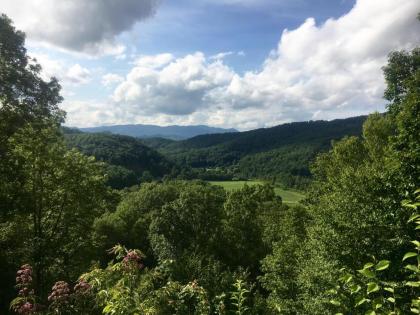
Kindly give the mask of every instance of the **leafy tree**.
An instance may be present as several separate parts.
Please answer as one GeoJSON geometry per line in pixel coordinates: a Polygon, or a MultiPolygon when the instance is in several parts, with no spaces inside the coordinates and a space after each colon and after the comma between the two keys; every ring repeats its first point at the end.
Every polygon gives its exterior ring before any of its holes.
{"type": "Polygon", "coordinates": [[[261,185],[249,186],[245,185],[242,189],[230,193],[224,205],[224,211],[225,213],[223,231],[225,246],[223,248],[226,258],[224,260],[231,266],[241,266],[249,269],[255,276],[258,273],[259,261],[267,254],[268,250],[267,245],[264,241],[264,226],[263,219],[267,218],[267,214],[281,207],[281,199],[275,195],[272,187],[268,185],[262,186],[261,185]]]}
{"type": "MultiPolygon", "coordinates": [[[[4,15],[0,15],[0,245],[1,254],[0,258],[0,282],[5,285],[0,288],[0,296],[5,297],[9,296],[9,288],[6,284],[11,283],[13,269],[20,265],[19,258],[27,255],[27,247],[23,245],[28,241],[26,231],[27,221],[19,211],[25,207],[16,205],[23,199],[25,194],[21,194],[25,176],[22,165],[18,163],[12,151],[19,135],[12,139],[19,130],[29,125],[37,132],[48,126],[56,126],[63,121],[64,113],[59,109],[58,104],[62,99],[59,93],[60,89],[58,82],[54,78],[49,81],[42,80],[40,76],[41,67],[29,58],[24,47],[25,37],[23,33],[15,29],[10,19],[4,15]]],[[[0,304],[5,302],[2,297],[0,304]]]]}
{"type": "MultiPolygon", "coordinates": [[[[420,244],[418,240],[412,240],[415,249],[404,254],[400,261],[396,261],[397,265],[395,267],[399,269],[399,273],[389,272],[390,264],[390,260],[383,260],[366,263],[363,268],[357,271],[342,269],[342,273],[335,288],[329,291],[332,295],[331,304],[335,306],[337,310],[344,314],[360,313],[375,314],[386,314],[391,315],[411,313],[419,314],[420,308],[420,296],[419,292],[420,282],[420,273],[419,269],[420,265],[420,244]],[[399,277],[402,273],[403,278],[399,277]]],[[[420,227],[420,215],[417,210],[419,205],[420,195],[420,190],[416,190],[416,202],[404,202],[403,205],[410,208],[415,211],[407,222],[415,222],[416,230],[420,227]]]]}
{"type": "Polygon", "coordinates": [[[314,167],[316,182],[310,201],[310,213],[312,217],[312,223],[308,230],[308,238],[302,250],[298,280],[303,290],[302,296],[306,311],[315,314],[325,314],[327,300],[324,294],[331,285],[340,266],[355,269],[358,262],[366,260],[369,255],[396,257],[403,250],[395,245],[410,236],[406,226],[407,212],[401,211],[397,205],[400,201],[397,180],[393,175],[395,171],[395,159],[393,153],[389,148],[392,134],[386,117],[377,114],[370,117],[364,126],[364,139],[348,138],[336,143],[330,153],[319,156],[314,167]]]}
{"type": "Polygon", "coordinates": [[[292,207],[284,206],[278,211],[267,218],[267,226],[265,232],[265,238],[267,243],[272,244],[272,252],[263,259],[261,269],[263,274],[259,279],[262,286],[270,292],[267,300],[271,309],[281,314],[296,314],[301,306],[299,294],[299,285],[297,281],[299,270],[297,267],[300,251],[305,243],[306,235],[306,227],[309,223],[310,219],[306,210],[303,206],[298,206],[292,207]]]}
{"type": "Polygon", "coordinates": [[[93,257],[94,251],[90,237],[92,221],[109,207],[114,198],[104,185],[105,178],[100,164],[76,151],[68,151],[58,130],[54,127],[44,128],[39,131],[29,126],[20,129],[9,140],[8,159],[13,160],[20,170],[13,190],[17,192],[11,197],[9,212],[3,214],[2,226],[3,243],[13,242],[15,236],[22,241],[13,248],[9,248],[10,258],[16,261],[26,261],[32,264],[34,271],[35,287],[40,296],[44,295],[53,275],[67,279],[77,276],[89,263],[88,257],[93,257]]]}
{"type": "Polygon", "coordinates": [[[116,211],[105,214],[95,222],[95,229],[103,249],[108,248],[116,243],[143,249],[147,257],[144,261],[147,266],[154,267],[166,261],[172,261],[170,271],[171,279],[184,283],[196,280],[205,288],[211,299],[227,290],[236,277],[244,278],[245,270],[251,271],[250,279],[254,280],[258,273],[259,261],[268,253],[271,243],[264,240],[265,230],[269,228],[267,223],[281,205],[281,200],[275,195],[271,186],[247,187],[228,194],[220,187],[201,182],[168,181],[163,183],[142,184],[138,191],[131,192],[124,196],[116,211]]]}
{"type": "Polygon", "coordinates": [[[113,188],[118,189],[122,189],[128,187],[134,186],[134,185],[138,184],[138,177],[135,172],[124,167],[116,165],[109,164],[105,164],[105,172],[107,175],[107,182],[106,180],[107,185],[113,188]]]}
{"type": "Polygon", "coordinates": [[[40,75],[41,67],[26,54],[24,33],[16,30],[12,24],[11,20],[4,14],[0,16],[0,155],[4,154],[5,149],[4,146],[8,138],[18,129],[27,123],[32,123],[43,124],[47,121],[62,122],[65,114],[59,109],[58,104],[62,99],[59,94],[60,86],[54,77],[48,82],[41,79],[40,75]]]}
{"type": "Polygon", "coordinates": [[[399,205],[406,194],[419,184],[418,159],[419,146],[418,135],[420,119],[419,112],[418,75],[418,48],[409,54],[403,52],[391,54],[385,72],[388,83],[387,96],[392,102],[386,115],[375,114],[370,116],[364,125],[363,138],[350,137],[334,144],[332,151],[318,157],[314,166],[316,182],[309,200],[309,210],[312,217],[312,223],[308,230],[308,238],[300,256],[298,281],[301,291],[300,295],[305,312],[313,314],[325,314],[331,306],[325,293],[338,277],[339,269],[356,270],[360,261],[366,261],[372,255],[376,257],[389,257],[391,270],[396,279],[403,279],[403,274],[396,267],[397,261],[407,250],[407,240],[413,239],[415,233],[407,226],[408,211],[400,209],[399,205]],[[401,70],[401,59],[410,66],[401,70]]]}
{"type": "Polygon", "coordinates": [[[179,182],[167,182],[163,184],[153,183],[142,184],[140,188],[123,196],[121,201],[115,211],[109,211],[96,220],[94,226],[98,241],[104,250],[110,248],[118,243],[130,248],[142,248],[147,257],[147,261],[151,260],[153,263],[156,259],[150,242],[149,233],[149,227],[155,213],[166,204],[175,201],[179,196],[186,184],[179,182]]]}
{"type": "Polygon", "coordinates": [[[215,253],[220,241],[222,211],[225,198],[221,187],[197,183],[192,185],[185,185],[176,200],[166,204],[157,210],[151,221],[149,235],[154,252],[158,260],[162,261],[166,259],[176,259],[184,255],[190,255],[195,252],[204,253],[210,256],[215,253]]]}
{"type": "Polygon", "coordinates": [[[416,48],[410,52],[402,51],[396,51],[389,54],[388,63],[383,69],[385,78],[387,85],[384,96],[387,100],[391,102],[389,108],[390,113],[394,115],[401,111],[401,103],[406,97],[411,88],[417,86],[418,90],[419,75],[418,73],[420,65],[420,48],[416,48]]]}
{"type": "MultiPolygon", "coordinates": [[[[398,100],[391,103],[389,107],[397,130],[395,137],[393,139],[393,149],[396,153],[400,168],[400,176],[404,185],[403,189],[409,192],[414,191],[418,185],[420,178],[420,146],[418,136],[420,133],[420,48],[416,48],[410,54],[403,52],[398,53],[405,58],[410,58],[412,66],[405,79],[400,78],[404,83],[404,97],[398,95],[398,100]],[[398,106],[399,111],[394,110],[398,106]]],[[[398,67],[390,63],[390,69],[398,67]]]]}

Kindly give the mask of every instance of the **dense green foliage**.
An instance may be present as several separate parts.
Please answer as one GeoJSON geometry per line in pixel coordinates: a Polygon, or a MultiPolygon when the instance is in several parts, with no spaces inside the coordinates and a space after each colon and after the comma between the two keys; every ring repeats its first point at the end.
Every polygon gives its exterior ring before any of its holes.
{"type": "Polygon", "coordinates": [[[262,178],[272,180],[288,187],[293,187],[302,188],[307,187],[311,180],[311,174],[309,170],[309,166],[315,158],[316,154],[326,150],[330,146],[314,143],[288,145],[274,150],[248,155],[239,160],[237,167],[236,176],[240,178],[262,178]]]}
{"type": "MultiPolygon", "coordinates": [[[[333,149],[328,153],[319,155],[312,169],[316,179],[308,203],[308,210],[311,216],[311,224],[307,228],[307,239],[301,253],[305,258],[300,261],[297,280],[301,288],[298,295],[301,306],[308,314],[323,314],[332,307],[328,303],[327,290],[333,286],[341,268],[355,270],[360,268],[360,262],[368,261],[371,256],[389,259],[394,279],[404,279],[404,273],[397,267],[402,257],[410,248],[409,240],[415,239],[415,233],[407,222],[411,212],[400,205],[405,198],[413,198],[412,194],[419,185],[418,161],[420,112],[419,84],[411,84],[418,81],[420,69],[416,68],[402,81],[407,83],[406,89],[392,101],[398,102],[399,110],[384,115],[372,114],[364,125],[362,138],[348,137],[334,144],[333,149]]],[[[412,53],[401,52],[397,54],[410,58],[416,58],[417,50],[412,53]]],[[[387,69],[395,67],[395,52],[390,58],[390,64],[387,69]]],[[[395,108],[396,104],[392,103],[389,108],[395,108]]]]}
{"type": "Polygon", "coordinates": [[[53,280],[58,274],[65,279],[73,278],[89,265],[89,259],[95,254],[90,241],[92,233],[91,226],[95,217],[115,201],[113,194],[104,186],[104,177],[101,166],[92,159],[72,150],[67,150],[58,127],[64,116],[58,108],[60,86],[55,79],[45,83],[39,76],[40,67],[29,60],[24,47],[24,35],[14,29],[7,17],[1,15],[0,20],[0,212],[0,283],[1,309],[7,308],[7,300],[11,297],[16,267],[24,261],[32,264],[36,281],[34,285],[40,296],[44,297],[53,280]]]}
{"type": "Polygon", "coordinates": [[[141,248],[147,257],[146,261],[152,265],[169,260],[173,261],[173,278],[184,283],[197,279],[203,285],[214,293],[223,291],[225,272],[239,268],[251,270],[256,277],[259,261],[267,252],[267,244],[263,242],[264,217],[280,211],[286,211],[287,206],[282,206],[280,200],[269,186],[248,186],[228,194],[220,187],[201,182],[169,182],[160,184],[144,184],[140,189],[125,196],[115,212],[106,213],[96,221],[94,227],[104,249],[108,248],[117,243],[133,248],[141,248]]]}
{"type": "Polygon", "coordinates": [[[177,143],[167,141],[158,145],[176,160],[191,166],[228,168],[232,175],[247,172],[247,176],[264,173],[277,176],[274,163],[285,164],[278,168],[278,176],[308,176],[302,163],[309,163],[320,147],[327,149],[330,140],[346,135],[343,139],[334,142],[329,150],[317,155],[311,169],[314,179],[304,203],[290,207],[284,204],[271,185],[247,185],[231,191],[204,181],[163,180],[145,183],[174,170],[173,164],[134,138],[101,134],[88,135],[71,132],[64,136],[60,125],[65,115],[58,109],[59,87],[56,81],[46,82],[39,77],[40,66],[29,65],[24,46],[24,35],[13,28],[9,19],[0,16],[0,259],[0,311],[24,314],[180,314],[235,314],[239,315],[276,314],[394,314],[419,313],[419,217],[415,191],[420,185],[420,141],[420,88],[419,49],[392,53],[384,70],[388,87],[385,96],[390,102],[387,113],[330,122],[313,122],[290,124],[243,133],[203,136],[177,143]],[[111,172],[117,172],[120,182],[109,183],[115,187],[131,180],[142,184],[119,192],[108,187],[111,172]],[[357,134],[363,120],[362,134],[357,134]]]}
{"type": "MultiPolygon", "coordinates": [[[[420,311],[420,243],[418,239],[411,241],[413,249],[405,253],[396,266],[392,266],[390,260],[383,260],[365,263],[363,267],[355,272],[344,268],[340,270],[342,274],[339,279],[337,286],[329,291],[333,299],[329,302],[336,307],[338,311],[347,313],[355,309],[361,312],[370,314],[377,313],[392,315],[410,313],[418,314],[420,311]],[[397,273],[389,272],[391,268],[398,271],[397,273]],[[401,279],[401,274],[406,276],[401,279]]],[[[415,202],[405,202],[404,206],[410,208],[413,213],[408,221],[414,223],[413,229],[418,230],[420,227],[420,215],[417,210],[420,205],[420,189],[415,192],[417,194],[415,202]]]]}
{"type": "Polygon", "coordinates": [[[157,152],[144,145],[140,140],[132,137],[102,133],[95,134],[79,133],[68,133],[65,138],[67,145],[71,148],[76,148],[86,155],[93,156],[98,160],[107,163],[108,184],[112,187],[117,188],[122,188],[132,186],[144,181],[150,181],[157,178],[161,178],[165,175],[170,175],[175,176],[179,171],[175,164],[170,162],[157,152]]]}

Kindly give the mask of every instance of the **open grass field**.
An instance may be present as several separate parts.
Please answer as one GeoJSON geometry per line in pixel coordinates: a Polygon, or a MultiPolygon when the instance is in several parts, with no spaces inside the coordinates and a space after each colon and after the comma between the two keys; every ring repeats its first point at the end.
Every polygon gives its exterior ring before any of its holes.
{"type": "MultiPolygon", "coordinates": [[[[275,187],[275,193],[280,196],[281,196],[284,203],[291,204],[296,204],[305,197],[303,194],[297,191],[293,190],[288,190],[277,187],[275,187]]],[[[263,184],[263,182],[259,181],[254,181],[250,180],[252,181],[210,181],[210,183],[224,187],[227,190],[232,190],[239,189],[245,185],[245,184],[250,185],[254,185],[263,184]]]]}

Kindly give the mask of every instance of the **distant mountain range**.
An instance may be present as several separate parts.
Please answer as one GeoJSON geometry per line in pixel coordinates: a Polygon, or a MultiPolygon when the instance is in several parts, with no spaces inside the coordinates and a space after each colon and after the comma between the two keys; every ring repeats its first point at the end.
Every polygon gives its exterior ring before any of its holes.
{"type": "Polygon", "coordinates": [[[129,125],[123,125],[103,126],[87,128],[78,128],[84,132],[94,133],[107,132],[115,134],[130,136],[140,138],[155,138],[157,137],[175,140],[181,140],[190,138],[201,135],[239,132],[235,129],[228,129],[212,127],[203,125],[181,126],[177,125],[165,126],[150,125],[136,124],[129,125]]]}
{"type": "Polygon", "coordinates": [[[246,179],[254,178],[275,180],[289,187],[302,188],[310,181],[310,165],[318,154],[331,149],[331,141],[338,140],[346,136],[359,136],[362,132],[362,126],[367,117],[359,116],[350,118],[327,121],[312,121],[288,123],[268,128],[264,128],[241,132],[197,136],[186,140],[176,141],[155,138],[142,140],[144,144],[158,151],[169,160],[181,165],[203,170],[203,178],[209,176],[230,174],[234,177],[246,179]]]}
{"type": "Polygon", "coordinates": [[[127,125],[78,129],[63,128],[68,146],[75,148],[106,163],[109,186],[116,188],[128,187],[151,179],[172,178],[215,180],[248,179],[261,179],[274,181],[288,187],[303,189],[311,182],[310,165],[318,154],[331,149],[331,142],[347,136],[359,136],[362,132],[362,126],[367,117],[360,116],[344,119],[338,119],[330,121],[312,121],[288,123],[268,128],[264,128],[241,132],[231,129],[214,128],[205,126],[174,126],[162,127],[146,125],[127,125]]]}

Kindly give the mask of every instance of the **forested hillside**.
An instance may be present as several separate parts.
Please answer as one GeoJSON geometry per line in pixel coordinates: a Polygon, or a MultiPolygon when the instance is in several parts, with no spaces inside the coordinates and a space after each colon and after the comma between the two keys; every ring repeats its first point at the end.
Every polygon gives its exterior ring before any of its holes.
{"type": "Polygon", "coordinates": [[[162,178],[166,175],[176,176],[179,172],[178,168],[159,153],[143,144],[140,140],[132,137],[102,133],[69,133],[65,135],[65,141],[69,148],[75,148],[87,155],[93,156],[99,161],[105,162],[109,186],[116,188],[122,188],[132,186],[140,183],[162,178]]]}
{"type": "Polygon", "coordinates": [[[153,179],[161,179],[165,176],[171,178],[194,178],[207,180],[218,179],[226,180],[237,179],[265,179],[285,185],[286,187],[305,188],[311,182],[310,164],[318,153],[327,151],[331,146],[331,142],[345,136],[360,135],[365,116],[329,121],[314,121],[285,124],[270,128],[260,129],[243,132],[205,135],[195,137],[182,141],[177,141],[160,138],[140,139],[107,133],[83,133],[73,129],[65,128],[66,140],[69,147],[75,147],[85,154],[95,156],[98,160],[106,162],[109,179],[108,183],[115,188],[129,187],[144,181],[149,181],[153,179]]]}
{"type": "Polygon", "coordinates": [[[212,179],[241,178],[245,179],[256,178],[275,180],[287,186],[303,188],[310,180],[309,166],[318,152],[323,152],[329,149],[333,140],[338,140],[345,136],[351,136],[360,135],[362,131],[362,124],[366,120],[365,116],[351,118],[328,121],[316,121],[289,123],[270,128],[260,129],[237,133],[218,134],[197,136],[183,141],[173,141],[154,139],[143,140],[145,144],[152,146],[160,152],[177,163],[198,169],[199,176],[212,179]]]}
{"type": "MultiPolygon", "coordinates": [[[[347,135],[316,156],[310,167],[313,178],[305,202],[291,206],[284,204],[270,184],[249,186],[230,191],[203,181],[166,179],[145,183],[126,191],[109,188],[106,162],[145,176],[146,168],[156,171],[156,177],[172,167],[171,163],[133,138],[101,134],[91,135],[62,133],[65,114],[60,108],[60,86],[56,79],[43,80],[40,66],[32,63],[26,52],[24,34],[15,29],[9,17],[0,15],[0,313],[32,315],[138,315],[245,315],[420,314],[420,212],[420,53],[420,49],[391,52],[383,69],[386,83],[385,98],[388,103],[386,112],[342,121],[289,124],[245,133],[201,137],[175,144],[168,141],[162,148],[178,160],[208,166],[247,163],[248,170],[253,168],[251,160],[261,163],[272,159],[293,168],[293,158],[299,163],[300,150],[306,155],[316,154],[308,144],[327,145],[331,139],[347,135]]],[[[264,172],[276,171],[271,165],[264,172]]]]}
{"type": "Polygon", "coordinates": [[[260,129],[243,132],[205,135],[195,137],[182,141],[177,141],[160,138],[140,139],[107,133],[84,133],[74,129],[64,128],[66,141],[69,147],[78,149],[85,154],[94,156],[99,160],[107,163],[108,182],[111,187],[118,188],[128,187],[154,179],[171,178],[192,178],[208,180],[255,179],[263,179],[273,181],[284,186],[303,189],[307,187],[311,180],[309,166],[318,153],[327,151],[331,146],[332,141],[339,139],[345,136],[360,135],[365,116],[329,121],[314,121],[285,124],[270,128],[260,129]]]}

